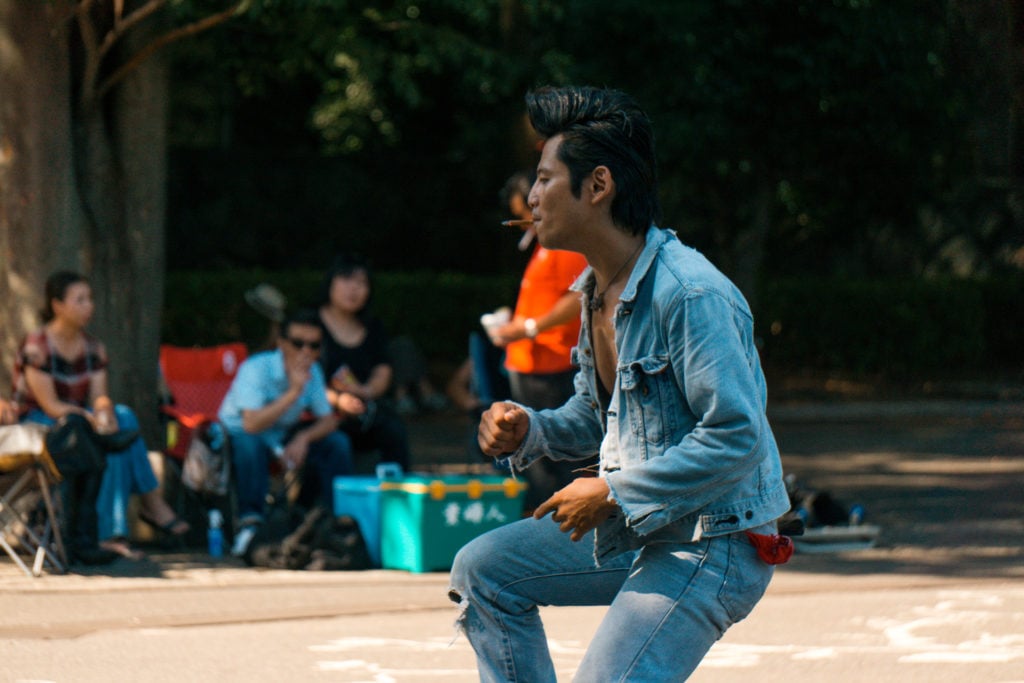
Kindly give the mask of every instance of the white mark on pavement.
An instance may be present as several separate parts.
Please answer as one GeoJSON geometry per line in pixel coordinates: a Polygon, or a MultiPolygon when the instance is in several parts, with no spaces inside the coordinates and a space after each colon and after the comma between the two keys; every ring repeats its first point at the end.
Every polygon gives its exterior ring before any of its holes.
{"type": "Polygon", "coordinates": [[[795,660],[819,660],[834,659],[839,656],[839,650],[834,647],[819,648],[811,649],[801,652],[794,653],[792,657],[795,660]]]}
{"type": "Polygon", "coordinates": [[[449,641],[435,638],[427,641],[422,640],[406,639],[359,637],[348,637],[330,641],[327,645],[310,645],[309,650],[316,652],[342,652],[372,648],[398,648],[421,652],[445,650],[449,648],[449,641]]]}
{"type": "Polygon", "coordinates": [[[701,667],[712,668],[753,668],[760,664],[763,655],[793,652],[796,648],[789,646],[774,646],[738,644],[718,642],[711,649],[701,663],[701,667]]]}
{"type": "Polygon", "coordinates": [[[868,626],[880,628],[893,649],[911,651],[897,658],[900,663],[1004,663],[1024,658],[1024,635],[994,635],[984,630],[1002,615],[997,610],[1005,606],[1005,602],[1000,596],[979,591],[949,591],[939,593],[939,599],[934,605],[917,607],[913,611],[913,618],[896,618],[869,620],[868,626]],[[958,641],[955,636],[962,632],[966,637],[958,641]]]}
{"type": "Polygon", "coordinates": [[[766,657],[786,657],[794,661],[828,660],[866,655],[894,656],[900,664],[1004,664],[1024,659],[1024,616],[1012,610],[1006,601],[1024,598],[1024,592],[1003,590],[1005,597],[982,591],[939,591],[933,604],[914,606],[895,616],[851,619],[858,627],[882,635],[882,642],[854,633],[821,633],[822,640],[843,639],[843,645],[811,644],[763,645],[720,641],[712,647],[701,666],[708,668],[750,668],[760,665],[766,657]],[[851,638],[863,642],[850,645],[851,638]],[[1012,623],[1007,634],[1007,619],[1012,623]]]}

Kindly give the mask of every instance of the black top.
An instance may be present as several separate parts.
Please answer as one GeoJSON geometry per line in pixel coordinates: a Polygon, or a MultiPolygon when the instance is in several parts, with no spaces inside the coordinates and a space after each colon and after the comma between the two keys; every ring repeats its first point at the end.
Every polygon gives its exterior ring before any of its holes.
{"type": "Polygon", "coordinates": [[[367,323],[367,334],[360,345],[352,347],[342,345],[333,336],[320,319],[324,330],[324,342],[319,361],[324,372],[325,379],[329,385],[332,376],[346,366],[361,383],[365,383],[376,366],[383,364],[390,364],[390,358],[387,353],[388,339],[382,323],[377,318],[371,318],[367,323]]]}

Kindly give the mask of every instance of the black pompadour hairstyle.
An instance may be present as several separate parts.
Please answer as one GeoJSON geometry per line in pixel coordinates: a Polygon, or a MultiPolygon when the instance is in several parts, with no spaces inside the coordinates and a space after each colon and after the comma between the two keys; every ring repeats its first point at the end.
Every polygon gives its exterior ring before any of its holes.
{"type": "Polygon", "coordinates": [[[557,158],[569,168],[572,193],[579,197],[583,180],[599,165],[610,168],[617,190],[611,209],[613,223],[634,234],[642,234],[660,218],[657,171],[653,132],[648,116],[630,96],[617,90],[580,86],[553,87],[546,86],[526,94],[526,106],[532,126],[545,139],[562,136],[557,158]]]}

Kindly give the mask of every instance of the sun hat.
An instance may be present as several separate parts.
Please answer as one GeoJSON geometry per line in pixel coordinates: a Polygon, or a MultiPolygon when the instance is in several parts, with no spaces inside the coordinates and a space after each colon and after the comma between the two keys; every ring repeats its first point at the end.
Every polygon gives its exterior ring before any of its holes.
{"type": "Polygon", "coordinates": [[[262,315],[275,322],[281,322],[284,318],[287,301],[286,297],[275,286],[265,283],[261,283],[243,293],[244,297],[249,305],[262,315]]]}

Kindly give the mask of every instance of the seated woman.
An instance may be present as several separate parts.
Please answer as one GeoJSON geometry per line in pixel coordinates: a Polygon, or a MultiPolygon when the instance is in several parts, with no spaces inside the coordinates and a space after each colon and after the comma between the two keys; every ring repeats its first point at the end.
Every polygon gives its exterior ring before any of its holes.
{"type": "Polygon", "coordinates": [[[406,472],[409,468],[410,458],[407,431],[401,419],[385,399],[391,386],[393,371],[387,352],[388,340],[382,323],[368,311],[371,292],[371,272],[365,260],[353,255],[342,255],[337,257],[325,277],[318,308],[319,316],[325,331],[324,346],[320,362],[328,382],[328,398],[335,406],[344,393],[354,394],[367,405],[364,414],[344,419],[339,427],[348,435],[357,451],[379,450],[382,461],[398,463],[406,472]]]}
{"type": "MultiPolygon", "coordinates": [[[[94,312],[91,288],[84,276],[61,270],[48,277],[45,290],[44,325],[26,337],[20,348],[15,366],[16,399],[22,411],[21,420],[50,424],[71,412],[87,417],[97,434],[123,433],[140,429],[137,419],[131,408],[113,404],[108,395],[107,356],[105,346],[85,330],[94,312]]],[[[99,547],[132,559],[140,559],[144,555],[130,546],[127,511],[130,494],[140,494],[141,518],[162,533],[181,538],[189,529],[188,523],[178,518],[159,492],[158,483],[148,459],[147,449],[141,438],[135,437],[124,450],[108,454],[96,505],[99,547]]]]}

